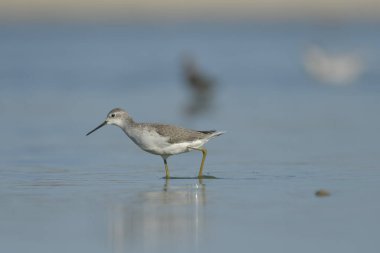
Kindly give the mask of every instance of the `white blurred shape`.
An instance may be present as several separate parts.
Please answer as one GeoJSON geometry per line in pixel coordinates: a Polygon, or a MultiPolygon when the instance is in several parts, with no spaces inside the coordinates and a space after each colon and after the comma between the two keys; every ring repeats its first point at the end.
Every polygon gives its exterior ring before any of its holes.
{"type": "Polygon", "coordinates": [[[304,64],[306,71],[316,79],[322,82],[333,85],[337,85],[342,86],[350,84],[357,80],[363,72],[364,66],[362,57],[359,54],[351,52],[352,53],[338,54],[331,54],[327,52],[321,48],[317,46],[311,46],[306,52],[304,56],[304,64]]]}

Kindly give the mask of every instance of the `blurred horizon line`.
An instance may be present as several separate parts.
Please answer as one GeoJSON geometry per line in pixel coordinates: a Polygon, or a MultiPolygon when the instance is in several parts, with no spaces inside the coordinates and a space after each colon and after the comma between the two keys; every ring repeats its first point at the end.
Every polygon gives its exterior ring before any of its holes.
{"type": "Polygon", "coordinates": [[[283,21],[312,20],[328,22],[351,20],[365,20],[376,21],[380,20],[380,1],[376,3],[372,0],[330,0],[322,0],[313,2],[296,0],[258,0],[254,2],[242,1],[231,3],[227,1],[213,0],[185,2],[178,2],[174,0],[161,0],[157,1],[151,0],[140,1],[136,0],[111,0],[106,3],[99,0],[87,0],[69,1],[57,0],[53,1],[45,0],[2,0],[0,4],[0,23],[17,22],[119,22],[127,23],[132,22],[180,22],[203,21],[227,22],[251,20],[266,21],[283,21]]]}

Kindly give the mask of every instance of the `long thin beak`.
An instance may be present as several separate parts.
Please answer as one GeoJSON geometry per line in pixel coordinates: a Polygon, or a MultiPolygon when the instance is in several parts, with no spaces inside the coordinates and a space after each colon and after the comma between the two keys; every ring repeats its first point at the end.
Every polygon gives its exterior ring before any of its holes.
{"type": "Polygon", "coordinates": [[[102,127],[106,125],[107,123],[107,121],[104,121],[104,122],[94,129],[86,134],[86,136],[90,135],[92,133],[102,127]]]}

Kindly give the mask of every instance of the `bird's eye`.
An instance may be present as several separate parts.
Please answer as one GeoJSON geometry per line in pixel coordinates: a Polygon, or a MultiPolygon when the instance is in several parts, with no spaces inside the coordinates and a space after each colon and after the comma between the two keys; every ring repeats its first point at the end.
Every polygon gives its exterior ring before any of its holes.
{"type": "Polygon", "coordinates": [[[110,116],[114,118],[115,116],[115,114],[110,114],[112,115],[110,116]]]}

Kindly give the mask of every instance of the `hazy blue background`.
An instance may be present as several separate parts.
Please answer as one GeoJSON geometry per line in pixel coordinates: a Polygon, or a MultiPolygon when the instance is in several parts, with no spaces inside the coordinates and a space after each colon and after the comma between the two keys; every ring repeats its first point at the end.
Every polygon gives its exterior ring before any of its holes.
{"type": "MultiPolygon", "coordinates": [[[[39,24],[5,23],[0,26],[0,204],[0,252],[212,252],[250,251],[283,252],[379,252],[380,205],[378,198],[380,191],[380,117],[380,30],[377,22],[362,21],[342,22],[242,22],[233,23],[213,22],[165,23],[128,23],[123,25],[87,24],[39,24]],[[141,151],[116,127],[106,127],[86,138],[85,134],[102,122],[108,111],[115,107],[126,108],[136,121],[169,123],[202,130],[213,129],[224,130],[228,133],[209,142],[205,172],[220,179],[199,181],[191,179],[165,181],[162,159],[141,151]],[[357,52],[365,64],[360,76],[351,82],[338,85],[319,81],[305,71],[304,54],[312,43],[334,53],[357,52]],[[211,108],[202,114],[191,116],[183,114],[192,97],[182,78],[181,57],[184,53],[191,54],[203,71],[217,80],[211,108]],[[319,188],[327,188],[333,195],[324,199],[313,196],[319,188]]],[[[172,176],[196,176],[202,154],[193,152],[169,158],[172,176]]]]}

